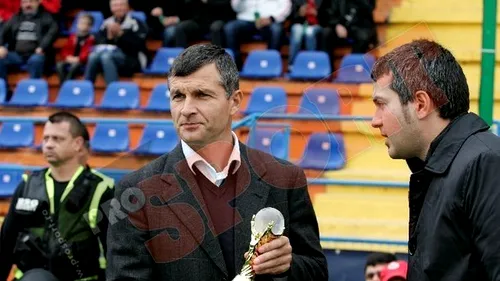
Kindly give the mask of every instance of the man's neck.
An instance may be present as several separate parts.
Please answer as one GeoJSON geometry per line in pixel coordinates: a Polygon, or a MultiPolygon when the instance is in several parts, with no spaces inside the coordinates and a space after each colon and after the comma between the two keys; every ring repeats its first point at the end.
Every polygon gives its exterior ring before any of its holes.
{"type": "Polygon", "coordinates": [[[230,133],[229,136],[217,141],[204,146],[204,147],[198,149],[192,148],[218,172],[222,171],[227,165],[229,161],[230,156],[234,147],[234,141],[232,133],[230,133]]]}
{"type": "Polygon", "coordinates": [[[52,177],[57,181],[61,182],[65,182],[70,181],[73,176],[76,172],[80,165],[79,163],[75,161],[71,161],[58,166],[51,166],[50,168],[52,177]]]}
{"type": "Polygon", "coordinates": [[[424,145],[423,146],[424,148],[420,154],[419,157],[421,160],[426,161],[430,148],[431,144],[448,125],[451,121],[439,118],[436,120],[432,121],[432,125],[427,126],[427,129],[425,134],[423,134],[424,145]]]}

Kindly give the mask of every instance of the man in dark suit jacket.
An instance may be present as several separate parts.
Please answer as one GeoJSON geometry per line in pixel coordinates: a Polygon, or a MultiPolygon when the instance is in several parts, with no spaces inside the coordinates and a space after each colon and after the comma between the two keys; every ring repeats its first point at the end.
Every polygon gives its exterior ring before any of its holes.
{"type": "Polygon", "coordinates": [[[253,264],[256,280],[309,280],[320,281],[328,279],[326,259],[320,245],[317,220],[309,197],[305,175],[301,169],[285,161],[275,159],[270,155],[247,147],[239,141],[231,130],[232,116],[238,112],[242,99],[236,65],[224,49],[214,45],[195,45],[186,49],[175,61],[169,76],[172,116],[181,142],[174,150],[124,178],[118,185],[113,206],[122,206],[120,210],[115,210],[119,219],[112,220],[108,234],[108,256],[107,281],[144,280],[232,280],[241,270],[250,241],[251,230],[250,223],[252,216],[265,207],[272,207],[281,211],[285,219],[285,230],[284,235],[258,248],[258,255],[253,264]]]}

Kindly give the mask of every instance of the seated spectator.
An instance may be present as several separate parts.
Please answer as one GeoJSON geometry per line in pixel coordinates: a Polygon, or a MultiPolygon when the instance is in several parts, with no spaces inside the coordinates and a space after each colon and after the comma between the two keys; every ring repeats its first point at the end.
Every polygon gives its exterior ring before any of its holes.
{"type": "MultiPolygon", "coordinates": [[[[19,0],[0,0],[0,27],[4,25],[14,14],[18,13],[20,9],[21,1],[19,0]]],[[[40,3],[45,9],[48,12],[52,14],[57,14],[61,7],[61,0],[45,0],[40,3]]],[[[1,27],[0,30],[1,32],[1,27]]]]}
{"type": "Polygon", "coordinates": [[[4,26],[4,29],[0,38],[0,78],[7,79],[7,67],[11,65],[20,66],[27,63],[27,68],[31,78],[41,78],[43,73],[47,53],[53,52],[52,46],[57,38],[58,32],[58,25],[50,13],[46,12],[44,8],[40,6],[40,0],[21,0],[21,11],[13,16],[4,26]]]}
{"type": "Polygon", "coordinates": [[[395,255],[388,253],[371,253],[367,258],[365,266],[365,281],[381,281],[380,276],[381,271],[391,262],[396,261],[397,257],[395,255]]]}
{"type": "Polygon", "coordinates": [[[377,34],[373,14],[376,4],[376,0],[333,0],[332,19],[332,24],[328,27],[323,29],[322,35],[323,35],[324,48],[331,53],[335,44],[342,40],[352,40],[352,53],[366,53],[371,47],[371,45],[377,43],[377,34]]]}
{"type": "Polygon", "coordinates": [[[297,54],[302,48],[303,42],[306,49],[311,51],[319,49],[318,42],[318,38],[322,31],[322,27],[327,26],[330,19],[333,0],[294,0],[291,21],[292,25],[291,27],[289,49],[289,56],[288,61],[290,70],[297,54]]]}
{"type": "Polygon", "coordinates": [[[80,16],[77,23],[77,30],[76,34],[71,34],[66,44],[63,48],[61,53],[62,61],[57,63],[57,70],[61,86],[65,80],[69,80],[74,78],[82,66],[86,64],[90,51],[94,44],[95,38],[90,32],[94,22],[94,18],[89,14],[85,14],[80,16]]]}
{"type": "Polygon", "coordinates": [[[145,55],[146,47],[146,39],[148,28],[144,22],[131,16],[128,0],[110,0],[110,8],[113,15],[104,21],[96,38],[96,46],[90,55],[88,61],[85,71],[85,79],[95,82],[99,70],[102,69],[105,82],[108,86],[112,82],[119,80],[120,75],[129,76],[141,71],[147,65],[147,60],[145,55]]]}
{"type": "Polygon", "coordinates": [[[231,21],[224,26],[224,31],[227,47],[233,51],[238,67],[242,65],[240,53],[240,45],[242,40],[249,39],[258,32],[266,39],[268,45],[268,49],[280,50],[283,36],[283,23],[291,13],[292,4],[291,0],[277,0],[273,1],[265,0],[256,0],[252,1],[242,0],[231,0],[231,6],[237,15],[235,20],[231,21]]]}
{"type": "Polygon", "coordinates": [[[203,39],[205,34],[210,34],[212,44],[223,46],[223,27],[226,22],[235,18],[235,14],[231,7],[230,0],[193,0],[187,2],[184,8],[185,12],[190,11],[189,14],[184,13],[184,19],[179,18],[178,16],[172,19],[163,15],[164,9],[158,7],[152,10],[152,15],[159,17],[165,26],[164,39],[164,47],[181,47],[186,48],[194,41],[203,39]]]}
{"type": "Polygon", "coordinates": [[[407,279],[407,275],[408,265],[406,261],[398,260],[400,261],[395,261],[390,263],[381,271],[380,276],[380,280],[383,281],[406,281],[407,279]]]}
{"type": "Polygon", "coordinates": [[[175,39],[175,34],[176,28],[181,21],[192,19],[191,18],[192,11],[188,10],[186,5],[185,0],[176,0],[166,1],[158,0],[153,2],[155,7],[151,10],[151,14],[160,24],[162,31],[163,47],[172,47],[176,45],[175,39]]]}

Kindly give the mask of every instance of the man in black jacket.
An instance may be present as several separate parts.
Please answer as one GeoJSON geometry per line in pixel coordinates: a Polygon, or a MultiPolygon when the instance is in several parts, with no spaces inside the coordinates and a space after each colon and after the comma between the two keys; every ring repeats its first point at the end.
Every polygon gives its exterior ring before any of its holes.
{"type": "Polygon", "coordinates": [[[51,14],[45,11],[38,0],[21,0],[21,11],[15,15],[4,25],[2,34],[0,37],[0,78],[7,79],[7,66],[12,65],[20,66],[27,63],[27,69],[31,78],[39,78],[42,76],[47,53],[53,50],[52,46],[57,37],[58,29],[57,23],[53,18],[51,14]]]}
{"type": "Polygon", "coordinates": [[[500,138],[489,131],[489,126],[474,113],[469,113],[469,89],[462,69],[451,53],[437,43],[425,40],[418,40],[399,47],[379,59],[373,68],[372,77],[376,80],[373,98],[377,110],[372,121],[373,127],[379,128],[385,139],[389,154],[393,159],[405,159],[412,172],[409,185],[409,258],[408,281],[455,281],[500,280],[500,178],[498,171],[500,164],[500,138]]]}
{"type": "Polygon", "coordinates": [[[119,75],[130,76],[144,68],[147,64],[146,51],[146,38],[148,31],[146,24],[140,20],[130,15],[128,0],[110,0],[110,8],[113,16],[105,20],[96,39],[96,46],[93,52],[90,54],[85,72],[85,79],[95,82],[99,68],[101,66],[106,84],[119,80],[119,75]]]}

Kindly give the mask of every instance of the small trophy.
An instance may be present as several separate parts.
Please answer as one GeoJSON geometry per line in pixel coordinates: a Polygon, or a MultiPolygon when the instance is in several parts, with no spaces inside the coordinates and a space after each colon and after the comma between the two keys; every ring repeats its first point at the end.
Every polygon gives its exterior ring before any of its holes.
{"type": "Polygon", "coordinates": [[[281,212],[277,209],[268,207],[261,210],[255,215],[253,215],[251,222],[251,239],[249,248],[247,252],[247,257],[240,273],[232,281],[253,281],[255,276],[252,270],[252,264],[254,259],[258,256],[257,249],[261,246],[277,238],[283,234],[285,227],[284,222],[284,218],[281,212]]]}

